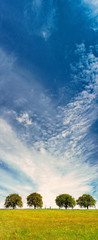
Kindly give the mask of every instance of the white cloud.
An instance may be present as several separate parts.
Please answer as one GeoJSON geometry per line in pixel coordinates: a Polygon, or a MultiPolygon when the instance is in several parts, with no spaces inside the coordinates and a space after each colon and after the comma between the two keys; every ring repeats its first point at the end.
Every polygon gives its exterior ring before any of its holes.
{"type": "Polygon", "coordinates": [[[90,4],[88,5],[93,5],[94,7],[98,7],[98,1],[96,0],[83,0],[84,2],[90,4]]]}
{"type": "Polygon", "coordinates": [[[89,11],[88,12],[88,17],[91,19],[93,19],[92,24],[92,28],[95,32],[96,31],[98,30],[98,1],[96,0],[83,0],[83,4],[84,2],[86,4],[89,11]]]}
{"type": "MultiPolygon", "coordinates": [[[[12,166],[12,169],[16,169],[20,172],[24,172],[32,181],[32,190],[29,186],[24,186],[20,184],[16,184],[15,180],[11,182],[11,177],[6,174],[6,179],[5,177],[1,185],[9,189],[17,191],[21,194],[24,199],[28,191],[33,192],[33,184],[36,183],[36,190],[43,195],[44,199],[44,206],[46,205],[47,207],[51,206],[55,206],[54,200],[57,194],[67,192],[77,198],[81,193],[88,192],[92,191],[92,186],[88,185],[96,176],[96,168],[92,167],[88,164],[80,161],[79,160],[78,165],[76,168],[77,159],[74,158],[71,164],[71,159],[69,160],[70,155],[65,157],[63,160],[61,156],[57,159],[46,151],[44,153],[41,148],[41,152],[34,151],[26,146],[17,138],[16,134],[10,126],[2,119],[0,121],[0,134],[1,138],[0,143],[0,154],[2,159],[10,166],[12,166]],[[63,162],[63,167],[61,166],[63,162]],[[64,171],[62,175],[62,170],[64,171]]],[[[2,176],[2,170],[1,173],[2,176]]]]}
{"type": "Polygon", "coordinates": [[[29,118],[29,117],[28,113],[24,113],[22,114],[20,115],[22,116],[15,118],[17,119],[19,123],[25,123],[27,125],[32,125],[32,122],[29,118]]]}

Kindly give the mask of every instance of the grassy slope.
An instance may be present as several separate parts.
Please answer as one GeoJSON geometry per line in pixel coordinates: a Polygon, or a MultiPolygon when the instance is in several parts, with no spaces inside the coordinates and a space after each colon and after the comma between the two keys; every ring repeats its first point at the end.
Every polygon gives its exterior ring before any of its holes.
{"type": "Polygon", "coordinates": [[[90,240],[98,240],[98,231],[97,233],[98,220],[97,215],[98,217],[98,210],[45,210],[30,210],[25,209],[27,210],[0,210],[0,239],[3,240],[15,240],[13,239],[22,240],[56,240],[90,240]]]}

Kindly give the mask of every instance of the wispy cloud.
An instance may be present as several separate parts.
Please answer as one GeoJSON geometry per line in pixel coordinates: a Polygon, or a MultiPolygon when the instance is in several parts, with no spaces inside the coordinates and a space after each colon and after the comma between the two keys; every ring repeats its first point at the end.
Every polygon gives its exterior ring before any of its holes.
{"type": "Polygon", "coordinates": [[[96,8],[96,11],[98,11],[97,9],[98,5],[98,1],[96,0],[82,0],[90,6],[92,6],[96,8]]]}
{"type": "Polygon", "coordinates": [[[98,30],[98,1],[96,0],[82,0],[84,4],[85,3],[87,8],[88,14],[88,16],[91,20],[92,18],[92,28],[95,32],[96,31],[98,30]]]}
{"type": "Polygon", "coordinates": [[[44,1],[40,0],[33,0],[35,1],[30,1],[26,4],[25,8],[24,13],[25,18],[29,25],[29,28],[31,28],[31,33],[35,34],[45,39],[46,40],[51,36],[52,32],[56,29],[55,24],[56,9],[56,5],[54,4],[53,0],[48,1],[47,4],[44,1]]]}
{"type": "Polygon", "coordinates": [[[81,194],[85,192],[92,194],[96,197],[96,186],[97,168],[95,160],[93,158],[93,165],[89,157],[97,150],[96,143],[93,139],[93,135],[90,131],[92,124],[97,120],[97,106],[96,101],[98,84],[97,73],[97,59],[92,52],[92,47],[90,48],[89,53],[86,53],[86,48],[83,42],[81,45],[76,45],[75,55],[78,55],[78,62],[74,65],[70,66],[72,71],[73,81],[76,82],[81,80],[85,82],[85,86],[67,105],[59,106],[56,108],[50,97],[37,82],[35,84],[35,79],[32,80],[32,84],[28,84],[28,79],[26,73],[24,77],[23,71],[18,69],[18,65],[14,61],[13,55],[10,62],[6,54],[1,49],[1,64],[3,58],[3,63],[4,69],[2,66],[0,87],[4,92],[4,97],[1,93],[1,99],[3,103],[1,111],[0,128],[0,158],[13,172],[17,171],[19,173],[15,177],[3,168],[0,169],[1,173],[2,187],[9,190],[3,190],[2,200],[8,192],[17,191],[25,199],[27,194],[34,191],[40,192],[44,198],[44,206],[55,206],[54,200],[57,194],[64,193],[66,192],[73,195],[76,199],[81,194]],[[24,176],[27,180],[21,182],[22,177],[20,175],[24,176]],[[9,96],[12,88],[14,94],[11,94],[11,100],[9,96]]]}

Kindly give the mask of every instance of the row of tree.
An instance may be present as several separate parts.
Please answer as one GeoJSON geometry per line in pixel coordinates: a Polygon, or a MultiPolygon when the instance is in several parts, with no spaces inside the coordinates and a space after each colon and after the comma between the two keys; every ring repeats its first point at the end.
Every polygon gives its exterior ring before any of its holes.
{"type": "MultiPolygon", "coordinates": [[[[55,200],[56,204],[59,208],[63,208],[64,207],[65,209],[70,208],[74,208],[76,204],[80,206],[81,207],[87,208],[95,206],[96,201],[95,200],[92,196],[88,194],[84,194],[81,196],[75,201],[75,200],[71,195],[67,194],[62,194],[58,196],[57,196],[55,200]]],[[[23,206],[22,197],[17,194],[11,194],[7,196],[5,200],[5,204],[4,204],[6,208],[12,207],[14,209],[17,207],[15,206],[21,207],[23,206]]],[[[37,208],[42,208],[43,204],[42,196],[39,194],[35,192],[36,193],[31,193],[31,194],[27,196],[27,204],[29,207],[33,207],[32,206],[36,209],[37,208]]]]}

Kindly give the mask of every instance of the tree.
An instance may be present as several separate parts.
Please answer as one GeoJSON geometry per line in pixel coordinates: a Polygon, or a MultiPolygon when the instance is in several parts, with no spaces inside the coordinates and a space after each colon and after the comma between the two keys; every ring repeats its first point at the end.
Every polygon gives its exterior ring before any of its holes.
{"type": "Polygon", "coordinates": [[[27,205],[31,207],[32,206],[34,206],[35,209],[39,207],[40,209],[43,205],[42,196],[39,194],[35,192],[36,193],[32,193],[28,196],[27,197],[27,205]]]}
{"type": "Polygon", "coordinates": [[[63,194],[58,196],[57,196],[55,200],[55,201],[58,207],[59,205],[60,208],[63,207],[66,209],[69,207],[73,207],[72,208],[76,205],[75,199],[71,196],[68,194],[63,194]]]}
{"type": "Polygon", "coordinates": [[[96,206],[95,205],[96,202],[91,195],[87,194],[83,194],[83,195],[79,197],[76,201],[77,205],[79,205],[81,207],[87,208],[88,209],[90,207],[96,206]]]}
{"type": "Polygon", "coordinates": [[[11,194],[7,196],[5,200],[5,204],[4,204],[6,208],[12,207],[14,209],[17,207],[15,206],[22,207],[23,205],[22,200],[21,196],[20,196],[17,194],[11,194]]]}

